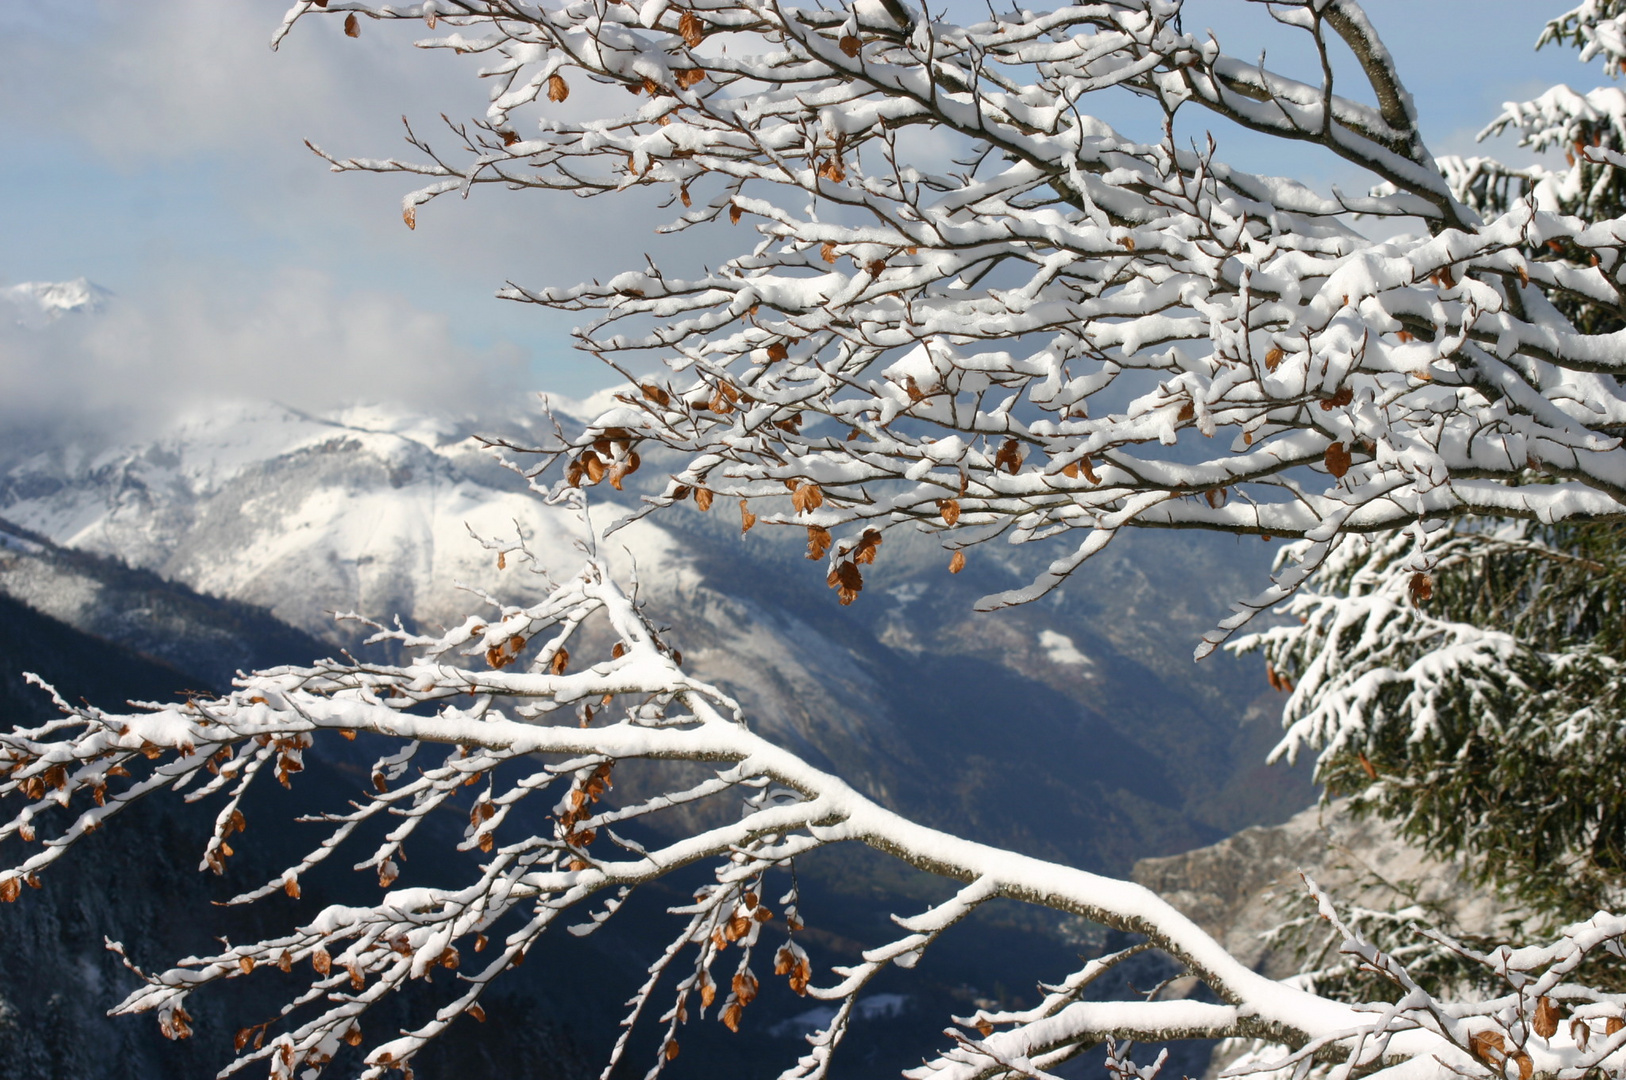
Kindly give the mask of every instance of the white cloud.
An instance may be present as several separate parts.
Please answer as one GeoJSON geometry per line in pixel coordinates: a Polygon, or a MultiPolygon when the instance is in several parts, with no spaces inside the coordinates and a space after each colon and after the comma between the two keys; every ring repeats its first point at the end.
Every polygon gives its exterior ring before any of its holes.
{"type": "Polygon", "coordinates": [[[475,350],[454,341],[443,316],[423,312],[399,295],[341,288],[321,274],[280,271],[259,291],[234,291],[196,280],[169,282],[161,293],[140,298],[116,297],[100,315],[67,315],[50,325],[32,329],[12,324],[0,329],[0,423],[13,431],[43,427],[115,438],[139,437],[181,411],[228,399],[274,399],[302,409],[322,410],[358,400],[398,402],[446,414],[494,409],[505,396],[522,394],[525,373],[512,347],[475,350]]]}
{"type": "Polygon", "coordinates": [[[279,0],[221,3],[216,0],[168,0],[160,4],[135,4],[117,0],[88,4],[46,0],[44,21],[12,14],[0,48],[14,107],[45,127],[70,130],[112,160],[132,169],[153,158],[167,162],[190,156],[214,157],[227,148],[261,147],[272,155],[304,136],[358,138],[386,134],[379,126],[419,107],[484,106],[479,88],[463,71],[406,47],[422,25],[369,22],[360,39],[345,39],[334,21],[315,18],[300,26],[279,54],[270,52],[269,39],[288,4],[279,0]]]}
{"type": "MultiPolygon", "coordinates": [[[[411,49],[422,23],[363,20],[359,39],[345,38],[336,18],[305,19],[274,55],[267,46],[288,0],[37,0],[0,6],[0,152],[0,281],[88,277],[115,289],[125,301],[95,330],[58,328],[40,340],[0,334],[0,418],[46,425],[51,417],[124,416],[218,394],[264,394],[321,405],[362,395],[405,401],[475,402],[492,386],[520,385],[584,396],[611,380],[590,361],[572,357],[567,331],[574,318],[495,301],[491,294],[509,279],[528,285],[567,284],[637,265],[649,251],[674,275],[720,259],[753,237],[744,227],[694,231],[663,241],[652,231],[665,217],[642,191],[586,202],[552,194],[478,190],[467,200],[445,197],[421,211],[415,233],[399,222],[399,197],[417,184],[407,177],[333,177],[302,145],[306,137],[343,156],[409,153],[399,140],[403,113],[439,150],[452,147],[438,119],[483,116],[486,86],[474,73],[488,58],[411,49]],[[512,371],[521,351],[538,370],[512,371]]],[[[1426,122],[1450,131],[1443,145],[1456,149],[1493,102],[1535,77],[1590,78],[1564,50],[1528,51],[1540,21],[1521,0],[1465,27],[1453,7],[1380,0],[1373,9],[1381,27],[1417,26],[1392,42],[1416,85],[1426,122]],[[1439,50],[1436,30],[1449,25],[1473,46],[1439,50]]],[[[1192,0],[1187,26],[1215,23],[1227,41],[1272,41],[1274,63],[1304,45],[1247,5],[1192,0]]],[[[1362,184],[1305,151],[1223,130],[1222,155],[1244,164],[1362,184]]],[[[564,113],[625,97],[580,81],[564,113]]],[[[925,165],[940,164],[953,146],[923,136],[907,149],[925,165]]],[[[1183,109],[1182,138],[1214,121],[1183,109]]]]}
{"type": "MultiPolygon", "coordinates": [[[[415,155],[401,142],[403,114],[439,149],[453,149],[440,112],[457,120],[484,115],[486,85],[475,74],[484,59],[410,47],[424,25],[363,20],[359,39],[346,38],[335,18],[308,18],[273,54],[267,44],[287,5],[283,0],[168,0],[157,3],[43,1],[42,6],[0,8],[0,90],[9,106],[0,117],[0,154],[11,150],[14,178],[0,170],[0,202],[14,227],[0,217],[0,282],[88,276],[129,297],[179,273],[189,278],[187,303],[196,309],[247,312],[232,290],[263,293],[255,318],[289,320],[284,303],[301,281],[328,279],[314,291],[348,293],[346,306],[303,304],[306,332],[344,340],[344,356],[364,356],[397,331],[409,347],[431,323],[440,345],[478,363],[521,350],[540,366],[526,386],[584,395],[614,379],[605,370],[572,352],[568,331],[576,319],[494,299],[507,280],[535,286],[569,284],[639,263],[647,249],[673,266],[698,249],[691,238],[662,244],[653,228],[666,218],[643,193],[585,204],[567,195],[479,189],[467,200],[447,196],[420,212],[414,233],[400,223],[400,197],[422,181],[402,176],[335,176],[303,145],[306,138],[342,156],[415,155]],[[55,185],[19,182],[49,170],[69,180],[55,185]],[[371,321],[365,327],[339,327],[345,317],[371,321]]],[[[252,355],[257,335],[231,334],[222,326],[197,330],[153,311],[144,317],[177,334],[220,338],[252,355]]],[[[102,357],[34,369],[34,378],[72,384],[80,373],[112,362],[102,357]]],[[[233,361],[229,380],[203,369],[196,385],[255,386],[248,360],[233,361]]],[[[33,396],[101,395],[97,386],[28,387],[33,396]]],[[[316,370],[326,381],[355,382],[341,371],[316,370]]],[[[6,382],[16,389],[19,371],[9,363],[6,382]]],[[[393,385],[414,386],[410,373],[393,385]]]]}

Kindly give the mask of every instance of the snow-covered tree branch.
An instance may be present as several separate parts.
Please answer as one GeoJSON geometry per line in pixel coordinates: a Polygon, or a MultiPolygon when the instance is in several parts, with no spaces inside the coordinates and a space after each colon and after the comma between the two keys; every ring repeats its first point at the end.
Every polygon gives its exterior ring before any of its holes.
{"type": "MultiPolygon", "coordinates": [[[[612,198],[651,192],[673,211],[666,232],[737,230],[736,253],[717,269],[642,267],[576,286],[511,285],[506,298],[591,315],[578,344],[630,378],[616,405],[521,466],[554,501],[606,480],[618,489],[653,447],[675,465],[636,511],[735,501],[742,524],[800,528],[843,604],[857,599],[891,529],[940,533],[956,572],[970,547],[998,538],[1069,543],[1028,585],[986,598],[986,607],[1029,601],[1058,585],[1126,528],[1193,528],[1294,540],[1271,582],[1202,640],[1201,657],[1260,611],[1292,596],[1304,624],[1251,640],[1296,681],[1289,735],[1378,780],[1384,748],[1424,740],[1538,686],[1561,712],[1617,657],[1420,608],[1452,575],[1509,554],[1546,566],[1583,556],[1540,530],[1626,518],[1623,220],[1607,209],[1623,150],[1613,98],[1549,95],[1496,121],[1534,146],[1569,145],[1573,175],[1432,156],[1395,60],[1354,0],[1270,4],[1318,63],[1320,82],[1294,80],[1183,27],[1177,0],[1110,0],[952,20],[897,0],[799,8],[770,0],[435,0],[414,4],[299,0],[275,37],[322,13],[356,37],[371,20],[421,20],[427,46],[475,56],[494,91],[485,117],[452,125],[453,153],[408,129],[414,155],[397,161],[323,156],[339,171],[401,172],[425,182],[403,201],[406,226],[437,196],[488,185],[612,198]],[[1367,194],[1327,193],[1228,166],[1193,115],[1320,147],[1368,174],[1367,194]],[[1135,137],[1108,122],[1117,97],[1149,102],[1161,123],[1135,137]],[[1346,49],[1374,104],[1333,92],[1346,49]],[[1479,516],[1512,524],[1475,530],[1449,523],[1479,516]]],[[[365,1045],[368,1078],[399,1067],[460,1016],[482,1019],[481,993],[562,918],[589,934],[641,884],[694,868],[711,869],[625,1017],[663,1030],[651,1075],[679,1053],[679,1030],[710,1013],[733,1029],[770,968],[796,991],[840,1006],[785,1078],[825,1077],[861,990],[887,966],[909,967],[948,927],[997,897],[1084,916],[1146,939],[1060,977],[1037,1008],[963,1016],[912,1080],[1035,1076],[1104,1041],[1114,1075],[1152,1080],[1124,1042],[1233,1038],[1261,1040],[1246,1068],[1288,1076],[1559,1077],[1626,1073],[1625,999],[1591,976],[1626,936],[1616,915],[1553,928],[1554,945],[1482,951],[1440,940],[1506,990],[1483,1001],[1442,1000],[1311,891],[1350,959],[1390,989],[1387,1000],[1355,1005],[1259,976],[1147,890],[916,826],[754,732],[732,699],[692,677],[638,606],[595,559],[534,608],[494,607],[437,636],[377,626],[401,662],[330,661],[245,675],[229,694],[116,714],[60,701],[61,719],[0,737],[0,795],[9,800],[0,900],[15,900],[80,839],[166,787],[220,806],[201,866],[223,869],[253,783],[294,785],[317,738],[381,741],[370,793],[317,820],[329,836],[236,903],[301,893],[301,877],[351,844],[356,867],[379,878],[376,903],[323,908],[284,933],[148,972],[123,1005],[185,1037],[190,996],[224,980],[302,973],[281,1017],[240,1031],[234,1070],[260,1062],[276,1077],[310,1076],[346,1045],[365,1045]],[[800,944],[793,859],[844,841],[866,845],[962,886],[848,967],[818,973],[800,944]],[[1140,949],[1157,949],[1198,977],[1218,1000],[1089,1000],[1094,980],[1140,949]],[[469,802],[464,879],[398,888],[403,847],[432,814],[469,802]],[[401,1034],[364,1029],[369,1009],[409,982],[451,971],[435,1016],[401,1034]]],[[[1618,5],[1591,2],[1548,29],[1619,60],[1618,5]]],[[[1597,735],[1576,715],[1534,751],[1561,760],[1597,735]]],[[[1436,772],[1404,778],[1436,796],[1433,822],[1454,812],[1436,772]]],[[[1541,592],[1540,572],[1509,595],[1541,592]]]]}
{"type": "MultiPolygon", "coordinates": [[[[1299,561],[1200,645],[1199,655],[1299,584],[1339,536],[1470,513],[1552,520],[1622,513],[1618,332],[1583,332],[1563,314],[1579,305],[1620,309],[1621,227],[1525,199],[1498,206],[1455,189],[1421,142],[1413,103],[1373,25],[1349,0],[1270,5],[1324,63],[1321,86],[1289,79],[1181,27],[1177,2],[1118,0],[1040,11],[996,12],[964,25],[896,3],[817,9],[753,2],[333,4],[327,13],[421,19],[434,26],[422,46],[478,53],[495,88],[486,117],[455,129],[455,155],[412,135],[419,157],[396,161],[328,158],[338,170],[399,171],[432,179],[405,199],[408,225],[431,198],[488,184],[598,196],[652,188],[675,210],[670,231],[737,224],[741,253],[713,272],[673,275],[653,264],[575,288],[513,286],[509,298],[595,315],[580,345],[629,373],[646,356],[672,368],[668,379],[641,378],[619,407],[542,459],[567,463],[559,485],[621,480],[646,442],[673,448],[686,460],[650,504],[726,495],[763,523],[802,526],[845,602],[855,598],[876,537],[900,525],[941,531],[955,552],[1002,533],[1018,542],[1071,534],[1073,544],[1027,587],[987,598],[988,606],[1024,601],[1054,587],[1124,527],[1191,527],[1314,541],[1299,561]],[[1187,118],[1217,115],[1274,136],[1318,144],[1371,174],[1372,194],[1322,196],[1293,181],[1229,168],[1211,140],[1179,136],[1187,118]],[[1116,94],[1138,96],[1163,110],[1162,137],[1131,138],[1102,119],[1116,94]],[[1333,40],[1352,50],[1377,108],[1332,92],[1333,40]],[[629,89],[632,107],[583,114],[567,102],[573,80],[629,89]],[[954,162],[923,160],[922,131],[951,146],[954,162]],[[1367,239],[1376,218],[1394,221],[1388,240],[1367,239]],[[794,507],[767,499],[795,490],[794,507]]],[[[291,10],[286,29],[317,10],[308,1],[291,10]]]]}
{"type": "MultiPolygon", "coordinates": [[[[1337,791],[1358,794],[1356,806],[1381,814],[1439,855],[1466,857],[1472,873],[1553,925],[1619,903],[1626,894],[1626,810],[1612,783],[1626,750],[1622,743],[1621,519],[1491,517],[1429,521],[1405,534],[1346,539],[1284,609],[1299,620],[1243,640],[1240,647],[1265,651],[1273,684],[1292,692],[1286,704],[1288,730],[1278,755],[1317,752],[1320,777],[1337,791]]],[[[1515,133],[1524,147],[1564,155],[1564,162],[1509,168],[1490,158],[1444,158],[1439,166],[1460,199],[1489,219],[1523,205],[1615,230],[1626,206],[1619,168],[1626,139],[1626,93],[1611,84],[1583,94],[1559,85],[1527,102],[1510,102],[1480,137],[1515,133]]],[[[1549,22],[1538,43],[1574,42],[1585,60],[1601,54],[1611,75],[1620,72],[1622,5],[1589,2],[1549,22]]],[[[1549,292],[1557,312],[1589,337],[1615,340],[1626,325],[1619,304],[1549,292]]],[[[1591,254],[1557,242],[1539,256],[1573,274],[1595,269],[1591,254]]],[[[1522,483],[1531,488],[1559,489],[1568,478],[1534,467],[1522,483]]],[[[1280,564],[1287,568],[1308,551],[1288,551],[1280,564]]],[[[1595,430],[1617,436],[1619,427],[1605,421],[1595,430]]]]}
{"type": "MultiPolygon", "coordinates": [[[[842,1006],[784,1078],[824,1077],[861,989],[889,964],[909,968],[942,932],[993,898],[1014,898],[1144,935],[1148,944],[1092,960],[1055,984],[1035,1009],[962,1016],[943,1055],[908,1073],[915,1079],[1035,1075],[1103,1041],[1249,1037],[1292,1048],[1287,1065],[1319,1058],[1430,1076],[1445,1066],[1482,1076],[1480,1044],[1566,1077],[1596,1067],[1617,1070],[1621,1038],[1583,1035],[1620,1004],[1563,978],[1588,953],[1617,948],[1626,924],[1611,918],[1571,930],[1551,949],[1484,958],[1518,992],[1468,1010],[1434,1001],[1385,956],[1364,957],[1407,989],[1399,1006],[1368,1011],[1269,980],[1237,962],[1190,921],[1142,887],[1004,851],[913,824],[753,733],[727,696],[687,675],[640,610],[591,562],[541,604],[468,621],[437,638],[379,630],[412,653],[400,666],[330,662],[251,675],[227,696],[121,714],[63,704],[62,720],[0,736],[1,793],[19,807],[0,830],[31,853],[0,875],[0,898],[14,900],[78,840],[142,797],[169,787],[219,804],[200,868],[222,870],[253,782],[294,784],[315,738],[383,737],[389,747],[372,768],[372,788],[349,812],[319,817],[331,830],[301,861],[232,902],[300,894],[300,879],[374,819],[393,823],[379,846],[345,855],[380,881],[377,902],[317,910],[284,933],[145,973],[119,1011],[152,1014],[173,1038],[189,1034],[191,998],[221,980],[255,977],[264,968],[304,972],[281,1018],[241,1030],[232,1071],[259,1062],[275,1077],[310,1076],[344,1043],[367,1045],[368,1078],[407,1066],[419,1047],[461,1017],[483,1018],[480,995],[558,922],[586,934],[613,916],[635,886],[696,864],[712,866],[712,880],[674,912],[676,932],[628,1008],[627,1034],[640,1019],[664,1030],[653,1070],[677,1055],[682,1026],[712,1016],[734,1029],[770,970],[798,992],[842,1006]],[[796,937],[802,918],[782,870],[813,848],[861,842],[963,886],[949,900],[897,921],[898,936],[865,952],[862,964],[816,973],[796,937]],[[396,888],[400,851],[421,823],[475,789],[462,849],[484,853],[468,880],[396,888]],[[1163,951],[1211,986],[1221,1002],[1084,999],[1093,980],[1147,946],[1163,951]],[[432,1019],[412,1031],[367,1033],[368,1009],[410,980],[431,978],[439,968],[454,972],[432,1019]],[[706,763],[691,781],[611,804],[604,796],[625,773],[650,759],[706,763]],[[712,826],[666,833],[646,846],[627,833],[664,812],[710,799],[742,806],[712,826]],[[1532,1040],[1526,1015],[1539,1001],[1563,1000],[1581,1024],[1532,1040]],[[605,655],[571,661],[580,628],[597,618],[610,627],[605,655]],[[530,798],[551,809],[551,836],[512,827],[530,798]]],[[[606,1075],[629,1046],[624,1036],[611,1053],[606,1075]]]]}

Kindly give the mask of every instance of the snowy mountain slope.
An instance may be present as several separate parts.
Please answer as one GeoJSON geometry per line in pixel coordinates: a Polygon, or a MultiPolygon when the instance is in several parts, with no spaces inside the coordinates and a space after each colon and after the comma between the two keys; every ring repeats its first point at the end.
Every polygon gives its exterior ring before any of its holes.
{"type": "MultiPolygon", "coordinates": [[[[949,576],[943,551],[931,538],[890,534],[858,604],[838,607],[820,569],[805,561],[802,530],[758,528],[742,540],[737,514],[718,505],[709,514],[680,507],[613,533],[604,547],[625,574],[636,568],[641,592],[695,671],[739,696],[758,727],[913,814],[1032,851],[1108,869],[1211,841],[1241,825],[1279,820],[1310,801],[1303,778],[1257,769],[1273,730],[1257,671],[1223,658],[1192,665],[1190,645],[1232,596],[1248,591],[1269,549],[1171,537],[1136,538],[1099,560],[1089,576],[1039,604],[1004,613],[975,614],[975,597],[1011,585],[1042,552],[979,548],[964,574],[949,576]]],[[[542,565],[556,575],[574,572],[588,529],[573,513],[544,505],[453,424],[375,409],[322,418],[264,404],[238,406],[183,423],[155,442],[86,458],[69,447],[37,456],[0,481],[0,516],[66,547],[116,558],[202,592],[254,605],[333,644],[354,645],[360,628],[333,623],[333,610],[434,626],[479,608],[459,581],[519,604],[540,596],[544,583],[513,560],[505,571],[468,533],[512,537],[517,526],[542,565]]],[[[618,513],[604,488],[593,490],[593,518],[600,525],[618,513]]],[[[637,479],[661,472],[653,456],[637,479]]]]}
{"type": "Polygon", "coordinates": [[[236,672],[308,660],[328,649],[324,643],[279,621],[262,610],[237,602],[199,594],[183,585],[89,552],[60,548],[44,538],[0,521],[0,593],[68,626],[170,666],[186,680],[168,685],[158,697],[165,699],[179,689],[227,688],[236,672]]]}
{"type": "MultiPolygon", "coordinates": [[[[0,491],[0,514],[62,545],[116,557],[208,593],[263,606],[282,620],[340,643],[354,637],[333,624],[330,612],[351,610],[386,618],[396,614],[428,624],[460,617],[471,602],[457,583],[503,590],[505,600],[522,604],[543,594],[544,584],[520,574],[501,575],[468,531],[512,537],[517,523],[547,566],[568,571],[580,559],[573,545],[587,533],[570,515],[551,510],[514,483],[501,489],[476,481],[460,466],[476,451],[447,428],[412,423],[416,418],[351,417],[351,423],[320,419],[278,406],[241,406],[189,420],[152,445],[110,451],[81,464],[70,453],[38,457],[14,472],[0,491]]],[[[657,528],[630,529],[624,539],[644,565],[672,573],[665,538],[657,528]]]]}

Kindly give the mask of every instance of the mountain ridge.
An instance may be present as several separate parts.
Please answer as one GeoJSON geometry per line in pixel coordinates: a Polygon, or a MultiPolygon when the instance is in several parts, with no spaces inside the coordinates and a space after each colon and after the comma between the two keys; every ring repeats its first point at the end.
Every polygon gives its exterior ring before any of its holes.
{"type": "MultiPolygon", "coordinates": [[[[557,575],[572,573],[594,543],[630,575],[692,671],[740,698],[758,729],[918,820],[1036,855],[1121,874],[1141,857],[1190,849],[1252,823],[1282,818],[1312,797],[1303,776],[1258,765],[1275,734],[1274,700],[1249,666],[1222,656],[1194,666],[1188,648],[1268,552],[1206,537],[1131,536],[1048,599],[1010,612],[975,613],[973,600],[1020,579],[1037,553],[987,545],[955,576],[934,538],[893,530],[857,604],[841,608],[805,555],[800,530],[758,528],[743,538],[733,516],[677,508],[598,541],[583,522],[541,501],[470,441],[470,426],[372,408],[319,418],[270,403],[222,411],[147,442],[92,454],[58,445],[0,478],[0,600],[21,601],[100,637],[57,649],[72,659],[110,648],[167,661],[154,685],[92,689],[116,699],[225,684],[238,668],[297,662],[356,643],[362,631],[332,619],[336,609],[430,624],[479,606],[482,590],[514,603],[541,596],[549,583],[512,558],[506,571],[468,532],[527,533],[531,551],[557,575]]],[[[138,956],[164,963],[193,929],[154,908],[154,895],[203,906],[212,882],[192,870],[206,822],[175,799],[118,826],[163,837],[164,859],[148,867],[141,844],[115,845],[82,871],[69,863],[5,917],[0,937],[40,944],[0,958],[0,970],[54,971],[55,984],[0,1008],[0,1054],[14,1053],[24,1080],[44,1080],[71,1066],[78,1080],[126,1080],[107,1060],[185,1078],[210,1075],[230,1040],[217,1026],[249,1006],[228,997],[209,1006],[209,1043],[163,1044],[143,1020],[109,1020],[71,1002],[102,1004],[125,977],[99,949],[102,934],[125,935],[138,956]]],[[[561,944],[558,963],[598,974],[561,997],[541,958],[510,978],[490,1004],[492,1039],[461,1035],[423,1063],[480,1053],[486,1069],[542,1080],[578,1080],[612,1037],[617,1005],[661,947],[662,907],[683,902],[688,881],[648,885],[642,904],[582,945],[561,944]]],[[[849,1051],[847,1076],[894,1076],[898,1063],[879,1049],[935,1047],[944,1017],[980,1000],[1019,1002],[1032,980],[1057,978],[1091,931],[1017,910],[988,911],[925,957],[919,971],[876,982],[885,1000],[849,1051]]],[[[799,864],[816,961],[847,964],[890,931],[885,915],[931,901],[940,885],[864,851],[799,864]]],[[[783,1067],[807,1005],[787,993],[759,1004],[747,1033],[688,1033],[680,1066],[742,1071],[783,1067]]],[[[302,800],[350,796],[362,744],[334,743],[311,754],[298,794],[302,800]]],[[[256,829],[240,845],[254,860],[232,870],[268,874],[289,838],[256,829]]],[[[618,502],[594,499],[598,521],[633,508],[633,484],[618,502]]],[[[1187,1049],[1178,1066],[1195,1075],[1203,1066],[1201,1048],[1187,1049]]],[[[1124,978],[1153,984],[1173,973],[1125,969],[1124,978]]],[[[360,886],[337,875],[332,896],[360,886]]],[[[661,471],[655,454],[637,479],[661,471]]]]}
{"type": "MultiPolygon", "coordinates": [[[[186,419],[153,441],[85,456],[68,447],[35,456],[0,480],[0,516],[63,548],[113,558],[203,594],[257,607],[331,647],[356,647],[365,628],[334,622],[331,612],[349,610],[426,627],[458,621],[491,594],[506,604],[531,604],[547,593],[550,579],[515,565],[500,570],[493,554],[468,535],[524,537],[536,563],[556,575],[573,573],[596,543],[623,577],[635,574],[654,615],[668,623],[692,670],[738,696],[760,729],[910,813],[1038,854],[1123,873],[1138,858],[1213,842],[1241,825],[1278,820],[1310,801],[1303,777],[1257,766],[1272,739],[1269,693],[1229,657],[1191,664],[1188,646],[1264,566],[1268,551],[1221,538],[1127,536],[1046,601],[1000,613],[975,613],[974,600],[1018,581],[1043,554],[1001,545],[977,548],[965,573],[949,575],[937,540],[892,529],[858,603],[842,609],[804,558],[801,530],[760,528],[743,537],[729,515],[678,508],[644,518],[600,541],[580,516],[535,497],[473,438],[473,426],[375,406],[322,417],[259,402],[186,419]]],[[[601,520],[633,509],[637,484],[621,495],[595,488],[592,515],[601,520]]],[[[657,483],[663,459],[651,453],[636,481],[657,483]]],[[[508,421],[516,442],[527,434],[521,417],[508,421]]]]}

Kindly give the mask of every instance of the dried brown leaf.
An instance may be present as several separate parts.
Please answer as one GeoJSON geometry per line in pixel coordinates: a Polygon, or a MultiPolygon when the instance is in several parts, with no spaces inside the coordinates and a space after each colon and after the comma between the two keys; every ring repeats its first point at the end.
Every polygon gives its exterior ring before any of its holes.
{"type": "Polygon", "coordinates": [[[866,529],[853,553],[853,561],[860,565],[873,564],[876,558],[877,550],[882,542],[882,535],[879,531],[872,529],[866,529]]]}
{"type": "Polygon", "coordinates": [[[1475,1056],[1490,1064],[1499,1065],[1506,1059],[1505,1042],[1501,1033],[1491,1030],[1483,1030],[1470,1036],[1470,1050],[1475,1056]]]}
{"type": "Polygon", "coordinates": [[[1324,463],[1330,474],[1336,478],[1342,478],[1348,471],[1352,463],[1352,457],[1349,451],[1342,442],[1333,442],[1327,448],[1324,454],[1324,463]]]}
{"type": "Polygon", "coordinates": [[[1551,1039],[1557,1031],[1560,1018],[1560,1010],[1552,999],[1544,995],[1538,999],[1533,1020],[1533,1029],[1536,1034],[1543,1039],[1551,1039]]]}
{"type": "Polygon", "coordinates": [[[1330,411],[1334,408],[1345,406],[1351,403],[1353,399],[1353,391],[1349,386],[1339,388],[1333,395],[1320,400],[1319,404],[1322,411],[1330,411]]]}
{"type": "Polygon", "coordinates": [[[827,583],[830,587],[838,589],[838,598],[843,606],[851,604],[862,587],[862,577],[855,564],[850,561],[842,561],[833,568],[827,577],[827,583]]]}
{"type": "Polygon", "coordinates": [[[704,37],[702,22],[693,11],[685,11],[679,21],[679,32],[688,46],[692,48],[700,45],[704,37]]]}
{"type": "Polygon", "coordinates": [[[799,513],[807,513],[822,506],[824,502],[822,491],[817,484],[809,482],[801,484],[794,489],[792,496],[792,504],[799,513]]]}

